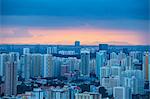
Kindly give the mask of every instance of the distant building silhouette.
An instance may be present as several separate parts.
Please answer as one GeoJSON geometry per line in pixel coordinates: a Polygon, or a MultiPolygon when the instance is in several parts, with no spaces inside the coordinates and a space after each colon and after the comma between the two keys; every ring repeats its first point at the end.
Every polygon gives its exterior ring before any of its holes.
{"type": "Polygon", "coordinates": [[[75,53],[80,54],[80,41],[75,41],[75,53]]]}
{"type": "Polygon", "coordinates": [[[99,44],[99,50],[108,50],[108,44],[99,44]]]}

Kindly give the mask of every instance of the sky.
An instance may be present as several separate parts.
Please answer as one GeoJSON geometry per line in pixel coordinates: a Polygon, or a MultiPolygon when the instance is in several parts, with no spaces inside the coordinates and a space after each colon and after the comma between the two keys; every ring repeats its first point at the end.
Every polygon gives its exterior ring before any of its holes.
{"type": "Polygon", "coordinates": [[[150,44],[150,39],[149,41],[150,36],[149,25],[150,20],[149,5],[150,4],[149,0],[0,0],[0,26],[1,24],[0,33],[0,44],[68,44],[73,44],[77,40],[81,41],[81,44],[90,45],[95,45],[101,43],[105,43],[119,45],[141,45],[150,44]]]}

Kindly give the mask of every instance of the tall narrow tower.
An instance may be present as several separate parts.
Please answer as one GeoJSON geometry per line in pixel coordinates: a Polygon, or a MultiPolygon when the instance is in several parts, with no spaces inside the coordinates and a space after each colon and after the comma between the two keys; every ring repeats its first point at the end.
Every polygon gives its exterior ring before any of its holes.
{"type": "Polygon", "coordinates": [[[102,50],[96,53],[96,77],[97,75],[98,79],[101,79],[101,66],[102,68],[105,64],[106,62],[107,57],[106,59],[107,52],[104,50],[102,50]]]}
{"type": "Polygon", "coordinates": [[[149,67],[150,69],[149,64],[149,53],[147,51],[145,54],[144,52],[143,61],[143,71],[145,80],[148,81],[150,80],[149,77],[150,79],[149,74],[149,67]]]}
{"type": "Polygon", "coordinates": [[[90,52],[86,50],[82,50],[84,51],[81,51],[81,72],[84,76],[85,75],[89,76],[90,72],[90,52]]]}
{"type": "Polygon", "coordinates": [[[6,62],[5,75],[5,95],[7,96],[16,95],[17,93],[17,62],[13,61],[15,62],[8,62],[10,61],[6,62]]]}

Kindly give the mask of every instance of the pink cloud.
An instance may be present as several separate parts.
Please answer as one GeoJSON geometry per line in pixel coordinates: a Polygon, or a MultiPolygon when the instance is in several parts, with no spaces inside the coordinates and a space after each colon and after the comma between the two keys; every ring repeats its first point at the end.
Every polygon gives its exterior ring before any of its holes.
{"type": "MultiPolygon", "coordinates": [[[[15,31],[10,29],[9,32],[12,35],[7,36],[7,34],[5,34],[6,36],[0,39],[4,41],[0,43],[5,43],[30,44],[74,44],[72,43],[76,40],[80,40],[82,44],[90,44],[94,45],[96,44],[105,42],[105,43],[121,45],[120,44],[126,45],[129,44],[141,45],[139,44],[146,44],[145,37],[142,33],[132,31],[118,30],[109,30],[103,29],[85,28],[79,28],[61,29],[47,29],[30,28],[26,29],[18,29],[15,31]]],[[[7,31],[6,29],[5,31],[7,31]]],[[[2,35],[1,33],[0,35],[2,35]]]]}

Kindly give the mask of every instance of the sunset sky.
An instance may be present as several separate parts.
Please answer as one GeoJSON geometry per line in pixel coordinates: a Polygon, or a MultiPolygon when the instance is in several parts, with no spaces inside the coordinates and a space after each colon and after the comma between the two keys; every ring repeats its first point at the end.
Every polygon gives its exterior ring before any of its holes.
{"type": "Polygon", "coordinates": [[[0,33],[0,44],[72,44],[76,40],[80,40],[82,44],[90,45],[89,44],[95,45],[100,43],[104,43],[122,45],[139,45],[150,44],[150,36],[149,27],[148,23],[150,22],[149,11],[149,0],[0,0],[1,5],[0,26],[1,24],[0,33]]]}

